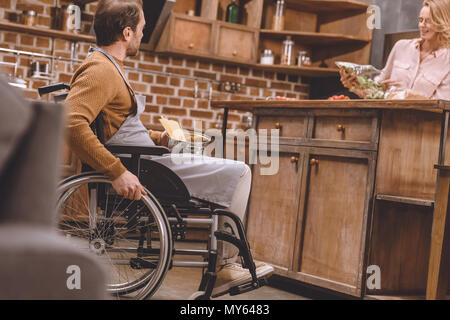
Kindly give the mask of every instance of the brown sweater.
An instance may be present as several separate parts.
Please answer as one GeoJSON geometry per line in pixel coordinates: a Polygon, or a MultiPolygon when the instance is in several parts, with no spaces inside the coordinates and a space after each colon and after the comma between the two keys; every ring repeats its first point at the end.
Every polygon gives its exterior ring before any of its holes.
{"type": "MultiPolygon", "coordinates": [[[[126,170],[121,161],[107,150],[93,133],[89,126],[96,118],[100,112],[104,138],[107,142],[116,132],[128,116],[136,110],[136,105],[122,77],[111,61],[99,52],[94,52],[82,63],[73,76],[70,84],[71,88],[65,103],[68,117],[67,141],[70,148],[81,160],[97,171],[105,174],[113,180],[120,176],[126,170]]],[[[149,130],[150,137],[159,145],[161,132],[149,130]]],[[[123,73],[123,62],[115,58],[123,73]]]]}

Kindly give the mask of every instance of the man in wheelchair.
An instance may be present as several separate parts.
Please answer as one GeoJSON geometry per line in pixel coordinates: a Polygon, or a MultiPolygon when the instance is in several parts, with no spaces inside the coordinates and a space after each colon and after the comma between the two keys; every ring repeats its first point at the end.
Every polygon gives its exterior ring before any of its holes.
{"type": "MultiPolygon", "coordinates": [[[[86,164],[109,178],[116,193],[128,199],[139,200],[146,192],[138,177],[127,169],[121,160],[107,149],[107,146],[121,145],[138,146],[168,146],[168,133],[148,130],[144,127],[139,117],[145,108],[145,100],[135,94],[125,75],[123,68],[125,57],[137,55],[142,37],[145,21],[141,0],[101,0],[98,5],[94,25],[98,47],[91,49],[89,55],[76,71],[71,81],[70,90],[65,103],[68,116],[68,143],[72,151],[86,164]],[[96,119],[100,121],[103,144],[89,126],[96,119]]],[[[208,202],[232,212],[242,221],[244,217],[249,196],[251,181],[251,171],[245,163],[225,159],[220,162],[213,158],[189,155],[189,162],[174,163],[169,154],[150,157],[151,159],[169,168],[181,178],[192,197],[208,202]]],[[[217,278],[213,292],[213,296],[227,293],[230,288],[249,281],[249,271],[236,262],[239,251],[236,247],[225,241],[218,241],[217,278]]],[[[273,267],[257,262],[256,271],[257,278],[270,275],[273,271],[273,267]]],[[[228,217],[219,216],[219,230],[229,229],[233,224],[228,217]]]]}

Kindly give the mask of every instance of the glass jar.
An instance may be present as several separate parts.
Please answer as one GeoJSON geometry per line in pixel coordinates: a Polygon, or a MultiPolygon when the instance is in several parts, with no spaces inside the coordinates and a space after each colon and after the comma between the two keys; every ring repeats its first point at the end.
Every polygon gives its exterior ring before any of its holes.
{"type": "Polygon", "coordinates": [[[306,66],[310,66],[311,64],[311,60],[307,52],[305,51],[299,51],[298,60],[298,65],[299,67],[306,66]]]}
{"type": "Polygon", "coordinates": [[[272,50],[268,49],[265,49],[262,55],[261,54],[261,59],[260,63],[264,65],[273,65],[274,63],[274,56],[272,50]]]}
{"type": "Polygon", "coordinates": [[[278,0],[276,4],[276,11],[274,16],[273,17],[272,25],[272,29],[276,31],[280,31],[284,30],[285,20],[284,12],[285,4],[284,0],[278,0]]]}
{"type": "Polygon", "coordinates": [[[27,10],[22,12],[22,20],[24,25],[30,26],[34,26],[36,21],[36,12],[32,10],[27,10]]]}
{"type": "Polygon", "coordinates": [[[284,65],[292,65],[294,61],[293,60],[293,56],[292,51],[293,53],[293,48],[294,42],[292,41],[290,36],[289,35],[285,41],[283,41],[283,45],[281,57],[281,64],[284,65]]]}

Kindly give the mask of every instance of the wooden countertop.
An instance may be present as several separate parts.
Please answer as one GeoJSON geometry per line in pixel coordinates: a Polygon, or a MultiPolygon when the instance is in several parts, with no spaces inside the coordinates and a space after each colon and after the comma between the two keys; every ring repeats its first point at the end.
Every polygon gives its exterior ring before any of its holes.
{"type": "Polygon", "coordinates": [[[235,110],[252,111],[255,109],[269,108],[306,109],[331,109],[335,108],[340,109],[409,109],[443,113],[444,110],[450,110],[450,101],[444,100],[344,100],[340,101],[318,100],[302,100],[288,101],[266,100],[239,100],[235,101],[213,100],[210,105],[214,108],[227,108],[235,110]]]}

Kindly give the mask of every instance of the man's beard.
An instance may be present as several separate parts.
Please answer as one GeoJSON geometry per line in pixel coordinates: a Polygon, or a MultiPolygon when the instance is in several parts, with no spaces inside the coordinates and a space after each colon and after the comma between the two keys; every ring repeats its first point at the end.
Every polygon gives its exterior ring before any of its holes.
{"type": "Polygon", "coordinates": [[[126,54],[128,57],[132,56],[136,56],[138,54],[139,50],[139,46],[133,47],[135,46],[127,48],[126,53],[126,54]]]}

